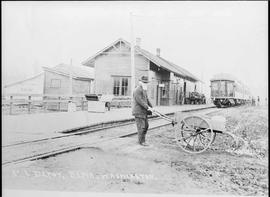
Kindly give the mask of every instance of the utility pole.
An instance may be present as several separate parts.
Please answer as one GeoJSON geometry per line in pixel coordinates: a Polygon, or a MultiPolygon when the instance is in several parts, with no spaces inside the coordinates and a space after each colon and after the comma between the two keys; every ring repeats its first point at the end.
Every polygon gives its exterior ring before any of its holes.
{"type": "Polygon", "coordinates": [[[132,93],[135,88],[135,64],[134,60],[135,62],[134,53],[134,37],[133,22],[132,11],[130,14],[130,33],[131,47],[131,51],[130,49],[131,55],[131,95],[132,93]]]}
{"type": "Polygon", "coordinates": [[[203,93],[203,84],[204,86],[203,77],[203,72],[204,66],[203,69],[201,71],[201,93],[203,93]]]}
{"type": "Polygon", "coordinates": [[[69,92],[71,97],[72,95],[72,58],[70,61],[69,77],[70,82],[69,87],[70,85],[69,92]]]}

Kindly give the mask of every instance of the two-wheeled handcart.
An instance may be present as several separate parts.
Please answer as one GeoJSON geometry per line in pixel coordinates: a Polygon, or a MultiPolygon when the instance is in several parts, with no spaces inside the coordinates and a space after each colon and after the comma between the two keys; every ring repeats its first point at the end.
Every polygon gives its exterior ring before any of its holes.
{"type": "Polygon", "coordinates": [[[207,150],[211,145],[214,141],[217,133],[228,134],[235,138],[234,135],[225,131],[225,121],[221,121],[214,119],[209,116],[203,115],[184,115],[184,113],[179,112],[174,119],[170,117],[155,110],[153,113],[154,114],[172,123],[175,128],[175,138],[177,143],[180,148],[189,153],[201,153],[207,150]]]}

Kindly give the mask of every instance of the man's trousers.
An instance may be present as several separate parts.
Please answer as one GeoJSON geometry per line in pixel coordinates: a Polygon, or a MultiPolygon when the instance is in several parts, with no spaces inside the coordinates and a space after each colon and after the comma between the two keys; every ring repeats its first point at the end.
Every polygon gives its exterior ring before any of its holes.
{"type": "Polygon", "coordinates": [[[135,121],[137,126],[138,136],[138,143],[140,143],[140,144],[145,142],[145,137],[149,126],[148,121],[147,115],[146,117],[135,117],[135,121]]]}

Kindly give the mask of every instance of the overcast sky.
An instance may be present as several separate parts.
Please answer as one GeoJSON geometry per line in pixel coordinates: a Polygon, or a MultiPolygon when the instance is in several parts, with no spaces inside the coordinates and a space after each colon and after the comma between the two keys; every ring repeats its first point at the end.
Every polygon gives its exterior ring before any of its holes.
{"type": "Polygon", "coordinates": [[[209,80],[213,75],[221,72],[233,74],[250,88],[255,96],[265,97],[268,93],[268,34],[267,29],[268,23],[267,16],[268,10],[266,1],[252,2],[241,1],[213,2],[209,1],[155,2],[151,1],[141,2],[57,2],[39,2],[2,2],[2,79],[4,83],[12,82],[32,76],[42,71],[42,66],[52,67],[60,63],[70,63],[71,58],[74,65],[79,65],[83,61],[119,38],[130,41],[130,11],[133,15],[135,37],[141,37],[141,47],[155,54],[156,48],[161,48],[161,57],[187,69],[205,82],[205,90],[209,96],[209,80]]]}

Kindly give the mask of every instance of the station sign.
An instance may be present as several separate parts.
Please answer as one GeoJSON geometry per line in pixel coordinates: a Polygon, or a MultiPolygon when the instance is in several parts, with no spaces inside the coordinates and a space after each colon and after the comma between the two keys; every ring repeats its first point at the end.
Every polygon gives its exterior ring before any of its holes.
{"type": "Polygon", "coordinates": [[[159,87],[163,87],[164,89],[165,85],[166,84],[158,84],[159,87]]]}

